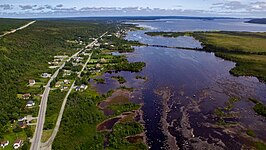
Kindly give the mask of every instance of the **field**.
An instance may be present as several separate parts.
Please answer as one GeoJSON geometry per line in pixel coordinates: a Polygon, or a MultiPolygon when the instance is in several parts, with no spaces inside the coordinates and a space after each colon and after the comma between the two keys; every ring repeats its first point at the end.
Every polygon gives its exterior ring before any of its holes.
{"type": "Polygon", "coordinates": [[[266,67],[265,69],[266,61],[266,33],[241,32],[227,32],[223,31],[221,32],[183,32],[185,33],[179,32],[156,32],[151,32],[145,33],[152,36],[176,37],[186,35],[188,36],[192,36],[196,39],[200,41],[204,47],[203,49],[204,51],[215,52],[216,56],[222,57],[222,58],[236,62],[236,67],[229,72],[237,76],[255,76],[261,81],[266,82],[266,67]]]}

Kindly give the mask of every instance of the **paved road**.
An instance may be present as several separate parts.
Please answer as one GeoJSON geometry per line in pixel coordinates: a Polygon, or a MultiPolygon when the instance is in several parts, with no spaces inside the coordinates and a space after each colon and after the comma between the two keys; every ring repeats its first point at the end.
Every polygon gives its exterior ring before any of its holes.
{"type": "MultiPolygon", "coordinates": [[[[47,105],[48,98],[50,90],[50,83],[54,80],[52,79],[56,78],[60,70],[65,66],[65,61],[53,75],[48,82],[45,88],[42,98],[39,111],[39,115],[37,120],[37,124],[34,135],[32,141],[31,147],[30,150],[38,150],[40,149],[42,133],[45,120],[45,116],[47,105]]],[[[91,47],[92,46],[97,42],[99,38],[103,37],[107,32],[105,33],[94,41],[86,46],[85,48],[91,47]]],[[[84,50],[85,49],[82,49],[70,57],[67,61],[68,61],[74,57],[76,57],[80,52],[84,50]]],[[[61,113],[61,110],[60,111],[61,113]]],[[[61,122],[61,119],[60,120],[61,122]]],[[[60,126],[60,123],[59,124],[60,126]]]]}
{"type": "MultiPolygon", "coordinates": [[[[76,81],[74,81],[71,86],[68,92],[65,97],[61,107],[61,109],[59,113],[55,127],[52,134],[48,140],[44,143],[42,143],[41,148],[43,150],[50,150],[51,148],[51,146],[59,130],[60,125],[62,118],[66,103],[69,95],[74,87],[76,81]]],[[[86,62],[83,66],[82,70],[79,73],[79,78],[82,71],[83,72],[91,58],[93,51],[89,56],[89,57],[86,62]]]]}
{"type": "Polygon", "coordinates": [[[0,38],[5,36],[9,34],[15,33],[16,31],[21,30],[27,27],[36,22],[37,21],[32,21],[27,24],[18,28],[11,31],[9,31],[1,35],[0,34],[0,38]]]}

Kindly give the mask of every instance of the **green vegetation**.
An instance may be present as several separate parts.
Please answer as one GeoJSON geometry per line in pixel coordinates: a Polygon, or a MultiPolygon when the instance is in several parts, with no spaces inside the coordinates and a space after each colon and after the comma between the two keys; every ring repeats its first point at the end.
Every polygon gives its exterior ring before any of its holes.
{"type": "Polygon", "coordinates": [[[110,50],[117,51],[121,53],[128,52],[133,52],[134,50],[135,49],[131,46],[140,46],[144,44],[142,44],[137,41],[130,41],[123,38],[118,37],[114,35],[111,36],[107,36],[100,41],[102,43],[100,47],[101,48],[110,50]]]}
{"type": "Polygon", "coordinates": [[[127,112],[132,110],[136,110],[140,109],[141,105],[132,103],[127,103],[125,104],[114,104],[109,106],[110,109],[114,111],[115,111],[115,115],[118,115],[124,112],[127,112]]]}
{"type": "Polygon", "coordinates": [[[115,79],[121,84],[126,83],[126,81],[124,77],[120,76],[113,76],[110,78],[115,79]]]}
{"type": "MultiPolygon", "coordinates": [[[[126,136],[132,136],[143,132],[143,126],[133,119],[129,121],[124,121],[123,123],[117,122],[112,131],[97,132],[96,127],[103,122],[113,117],[118,116],[125,112],[139,109],[141,106],[128,101],[121,103],[114,103],[108,106],[108,109],[114,110],[115,114],[111,116],[105,116],[101,109],[97,107],[100,102],[111,96],[114,92],[112,89],[105,94],[101,95],[89,88],[81,92],[75,92],[71,93],[68,99],[61,123],[60,129],[52,146],[53,149],[65,149],[66,147],[69,149],[130,149],[134,150],[137,149],[147,149],[142,140],[137,143],[131,143],[126,140],[126,136]],[[116,141],[119,139],[120,144],[116,141]]],[[[90,61],[85,69],[81,79],[77,79],[76,84],[77,82],[87,84],[89,79],[92,79],[99,84],[105,83],[105,78],[99,78],[100,75],[106,72],[121,71],[129,71],[136,72],[141,71],[145,64],[146,63],[139,62],[129,63],[125,56],[114,56],[109,53],[115,51],[123,52],[131,50],[132,43],[122,40],[110,32],[107,37],[103,37],[100,41],[100,45],[104,45],[105,41],[109,47],[103,47],[101,46],[93,49],[93,54],[90,61]]],[[[113,76],[112,78],[117,80],[121,83],[125,82],[124,78],[120,76],[113,76]]],[[[67,64],[68,70],[72,70],[72,64],[67,64]]],[[[128,88],[132,90],[134,89],[128,88]]]]}
{"type": "Polygon", "coordinates": [[[238,102],[240,99],[235,97],[231,97],[227,103],[226,101],[226,107],[224,109],[227,111],[231,111],[229,110],[233,109],[234,105],[234,103],[238,102]]]}
{"type": "Polygon", "coordinates": [[[255,144],[254,144],[257,150],[265,150],[266,148],[266,144],[265,144],[261,142],[255,142],[255,144]]]}
{"type": "MultiPolygon", "coordinates": [[[[37,21],[37,22],[28,27],[13,34],[11,34],[0,39],[0,94],[0,136],[10,140],[11,143],[16,138],[21,138],[26,141],[26,136],[24,136],[24,131],[20,131],[14,134],[11,124],[19,118],[29,114],[30,115],[36,116],[38,112],[38,107],[35,107],[31,109],[26,109],[25,106],[28,100],[22,99],[22,94],[28,93],[32,94],[29,100],[34,99],[36,106],[38,106],[40,97],[38,95],[43,93],[43,86],[47,83],[48,79],[41,78],[41,74],[45,72],[51,73],[55,72],[55,69],[49,69],[48,61],[49,62],[53,61],[55,55],[67,55],[69,56],[77,52],[78,49],[84,46],[87,42],[91,42],[90,38],[99,36],[105,32],[114,30],[115,24],[107,24],[99,22],[69,21],[37,21]],[[28,86],[28,81],[33,78],[36,81],[36,85],[32,86],[28,86]],[[83,40],[82,44],[68,42],[68,40],[76,41],[83,40]]],[[[4,18],[1,22],[7,22],[4,18]]],[[[23,24],[30,20],[24,20],[23,24]]],[[[1,25],[1,31],[3,26],[1,25]]]]}
{"type": "Polygon", "coordinates": [[[218,125],[220,125],[224,126],[230,124],[235,124],[235,122],[227,122],[223,119],[226,118],[232,118],[234,117],[233,114],[230,113],[230,111],[234,108],[234,104],[239,101],[240,101],[240,99],[236,97],[231,97],[226,103],[225,101],[225,106],[221,108],[221,107],[215,109],[214,111],[214,115],[215,115],[219,118],[217,122],[218,125]]]}
{"type": "Polygon", "coordinates": [[[131,87],[121,86],[118,88],[116,89],[119,89],[131,91],[133,91],[135,89],[131,87]]]}
{"type": "Polygon", "coordinates": [[[156,36],[171,37],[176,37],[189,35],[188,36],[190,35],[189,32],[146,32],[145,34],[149,35],[150,36],[156,36]]]}
{"type": "Polygon", "coordinates": [[[252,19],[246,22],[247,23],[261,24],[266,24],[266,18],[259,18],[257,19],[252,19]]]}
{"type": "Polygon", "coordinates": [[[147,149],[146,145],[145,145],[142,143],[133,144],[128,142],[125,138],[127,136],[139,134],[143,132],[143,125],[142,127],[139,123],[133,122],[128,122],[124,123],[119,123],[114,126],[112,131],[109,137],[109,142],[108,149],[110,150],[121,149],[127,149],[131,150],[140,149],[147,149]]]}
{"type": "Polygon", "coordinates": [[[0,18],[0,34],[1,34],[5,33],[3,32],[12,31],[10,30],[18,28],[30,22],[31,21],[33,20],[18,19],[8,19],[0,18]]]}
{"type": "Polygon", "coordinates": [[[248,135],[252,137],[255,137],[256,135],[254,131],[250,129],[249,129],[246,131],[247,135],[248,135]]]}
{"type": "Polygon", "coordinates": [[[98,84],[105,84],[105,79],[101,78],[95,78],[94,81],[98,84]]]}
{"type": "Polygon", "coordinates": [[[213,52],[215,52],[216,56],[221,57],[227,60],[233,61],[237,63],[235,68],[234,68],[229,72],[236,76],[253,76],[257,77],[261,81],[266,81],[266,33],[241,32],[235,32],[223,31],[221,32],[159,32],[155,33],[151,32],[146,34],[154,36],[177,37],[186,35],[191,36],[200,41],[204,47],[203,50],[213,52]]]}
{"type": "Polygon", "coordinates": [[[134,78],[139,79],[147,80],[147,77],[138,75],[134,78]]]}
{"type": "Polygon", "coordinates": [[[257,100],[252,98],[249,98],[250,101],[256,104],[255,105],[253,108],[254,111],[259,115],[266,117],[266,106],[264,104],[257,100]]]}
{"type": "Polygon", "coordinates": [[[123,62],[125,63],[120,63],[109,67],[108,69],[118,71],[125,71],[138,72],[143,71],[141,70],[145,67],[145,63],[143,62],[133,62],[131,63],[127,62],[123,62]]]}
{"type": "Polygon", "coordinates": [[[46,114],[45,118],[44,129],[45,130],[53,129],[55,125],[59,111],[60,111],[62,103],[66,94],[66,92],[61,92],[58,88],[57,90],[51,91],[48,98],[46,114]]]}
{"type": "Polygon", "coordinates": [[[96,104],[103,99],[96,93],[92,91],[81,92],[77,92],[70,94],[68,99],[61,123],[59,131],[55,140],[53,144],[53,149],[65,149],[66,147],[69,149],[103,149],[103,135],[97,132],[96,131],[96,125],[101,122],[104,118],[103,113],[98,109],[96,104]]]}
{"type": "Polygon", "coordinates": [[[253,110],[258,114],[262,116],[266,117],[266,106],[264,104],[260,103],[256,104],[253,108],[253,110]]]}

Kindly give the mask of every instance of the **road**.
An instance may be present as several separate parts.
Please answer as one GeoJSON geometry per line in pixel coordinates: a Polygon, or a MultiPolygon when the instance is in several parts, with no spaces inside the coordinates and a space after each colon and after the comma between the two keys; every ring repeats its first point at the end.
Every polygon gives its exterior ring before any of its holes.
{"type": "MultiPolygon", "coordinates": [[[[74,81],[71,86],[68,92],[65,97],[60,110],[57,120],[55,127],[52,134],[48,140],[44,143],[41,145],[41,149],[43,150],[47,150],[51,149],[51,146],[57,134],[57,133],[59,130],[60,125],[62,118],[66,103],[69,95],[74,87],[76,81],[74,81]]],[[[83,66],[83,67],[79,73],[79,78],[80,76],[80,74],[83,72],[91,58],[93,51],[89,56],[89,57],[86,62],[83,66]]]]}
{"type": "MultiPolygon", "coordinates": [[[[48,98],[50,90],[50,85],[52,81],[56,78],[60,70],[65,66],[65,62],[64,62],[53,75],[50,79],[45,87],[44,93],[43,93],[40,106],[39,113],[37,121],[37,124],[33,137],[30,150],[38,150],[40,149],[42,133],[45,120],[45,116],[47,105],[48,98]]],[[[98,38],[96,39],[85,47],[86,48],[91,47],[97,42],[99,38],[103,37],[103,36],[108,33],[106,32],[98,38]]],[[[84,50],[85,49],[82,49],[70,57],[67,61],[70,61],[72,58],[77,56],[80,52],[84,50]]]]}
{"type": "Polygon", "coordinates": [[[0,34],[0,38],[10,34],[14,33],[19,30],[21,30],[27,27],[36,22],[37,21],[32,21],[28,23],[27,24],[20,27],[11,31],[9,31],[1,35],[0,34]]]}

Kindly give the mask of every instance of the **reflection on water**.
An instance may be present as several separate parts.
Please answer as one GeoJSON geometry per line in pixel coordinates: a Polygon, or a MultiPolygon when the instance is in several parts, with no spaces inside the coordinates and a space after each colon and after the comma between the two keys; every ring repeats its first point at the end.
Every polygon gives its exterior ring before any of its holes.
{"type": "MultiPolygon", "coordinates": [[[[224,119],[228,123],[240,122],[242,124],[230,129],[230,132],[237,134],[245,132],[244,128],[249,128],[255,131],[260,139],[266,140],[265,120],[258,116],[253,112],[251,104],[247,99],[251,97],[259,99],[266,104],[266,85],[259,82],[255,77],[235,77],[229,74],[229,70],[235,66],[235,63],[227,61],[217,57],[212,53],[165,48],[143,47],[136,47],[135,52],[127,54],[129,61],[144,61],[147,65],[141,73],[136,73],[122,72],[115,74],[125,77],[128,82],[124,84],[129,87],[137,87],[141,94],[142,99],[145,105],[143,107],[146,132],[149,146],[153,149],[162,149],[172,144],[168,137],[170,135],[174,137],[179,148],[184,149],[189,149],[197,147],[213,149],[227,148],[240,149],[245,141],[241,136],[233,136],[226,134],[222,128],[214,126],[218,120],[213,114],[214,110],[219,107],[223,107],[230,97],[240,97],[241,100],[235,104],[234,112],[236,117],[224,119]],[[163,96],[156,95],[155,91],[163,88],[169,89],[172,95],[169,101],[165,102],[163,96]],[[137,74],[148,76],[148,81],[144,82],[134,79],[137,74]],[[162,114],[166,111],[164,105],[168,105],[166,124],[162,124],[162,114]],[[170,134],[166,135],[167,131],[170,134]]],[[[211,20],[206,21],[200,20],[165,20],[161,22],[140,22],[142,24],[154,27],[157,30],[170,31],[197,30],[236,30],[266,31],[266,26],[259,26],[247,24],[243,24],[238,21],[211,20]]],[[[157,44],[170,46],[193,47],[201,47],[199,42],[190,37],[171,38],[155,37],[150,37],[144,34],[145,31],[133,31],[128,34],[127,39],[136,40],[148,44],[157,44]]],[[[112,80],[110,74],[105,74],[103,78],[106,78],[108,84],[96,86],[98,90],[103,93],[120,86],[116,81],[112,80]]]]}

